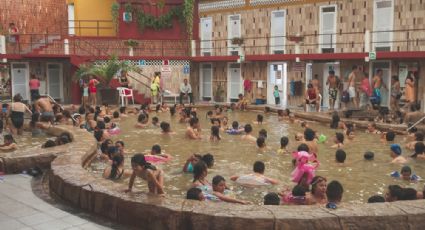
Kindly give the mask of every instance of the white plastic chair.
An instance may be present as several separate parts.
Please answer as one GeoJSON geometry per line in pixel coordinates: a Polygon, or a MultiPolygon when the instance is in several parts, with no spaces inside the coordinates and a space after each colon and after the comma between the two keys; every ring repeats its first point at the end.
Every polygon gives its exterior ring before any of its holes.
{"type": "Polygon", "coordinates": [[[117,87],[117,89],[119,93],[119,97],[121,106],[124,107],[125,105],[125,100],[126,98],[130,98],[131,97],[133,105],[134,105],[134,99],[133,90],[129,88],[121,87],[117,87]],[[126,94],[126,91],[130,93],[126,94]]]}

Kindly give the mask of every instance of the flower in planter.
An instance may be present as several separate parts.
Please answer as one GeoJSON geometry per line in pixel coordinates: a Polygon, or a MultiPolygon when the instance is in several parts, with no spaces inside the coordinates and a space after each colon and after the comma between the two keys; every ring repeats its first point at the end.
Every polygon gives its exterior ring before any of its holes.
{"type": "Polygon", "coordinates": [[[239,37],[234,37],[233,39],[232,37],[231,43],[234,45],[242,45],[244,42],[243,38],[239,37]]]}

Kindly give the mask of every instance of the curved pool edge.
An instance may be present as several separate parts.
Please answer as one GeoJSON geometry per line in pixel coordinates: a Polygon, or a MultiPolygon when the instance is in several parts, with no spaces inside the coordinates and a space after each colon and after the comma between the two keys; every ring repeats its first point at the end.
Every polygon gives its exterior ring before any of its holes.
{"type": "Polygon", "coordinates": [[[330,210],[315,206],[275,206],[239,205],[224,203],[208,203],[168,197],[162,197],[152,196],[142,192],[124,193],[126,186],[112,181],[94,177],[85,168],[88,162],[96,153],[96,142],[92,135],[83,130],[75,129],[66,129],[75,136],[74,140],[64,154],[58,154],[51,164],[51,175],[49,179],[50,190],[64,200],[81,209],[103,216],[120,223],[145,229],[425,229],[425,200],[372,204],[360,204],[356,205],[344,204],[336,210],[330,210]]]}

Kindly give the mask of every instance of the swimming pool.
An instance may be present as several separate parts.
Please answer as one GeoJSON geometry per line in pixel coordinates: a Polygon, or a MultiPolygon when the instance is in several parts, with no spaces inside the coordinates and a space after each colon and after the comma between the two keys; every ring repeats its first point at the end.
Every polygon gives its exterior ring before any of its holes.
{"type": "MultiPolygon", "coordinates": [[[[188,157],[194,153],[212,153],[215,158],[215,166],[207,172],[209,181],[216,175],[225,176],[227,185],[232,189],[238,198],[252,201],[256,204],[262,203],[264,195],[271,191],[279,191],[286,187],[292,188],[295,184],[290,181],[290,175],[293,169],[291,155],[280,155],[275,152],[280,147],[280,138],[287,135],[290,139],[289,150],[296,149],[299,143],[295,142],[294,137],[295,133],[304,131],[299,124],[289,124],[285,121],[279,122],[276,115],[264,115],[266,124],[260,125],[253,125],[253,134],[257,136],[260,129],[266,129],[268,133],[266,143],[269,148],[267,152],[260,152],[254,143],[244,142],[237,136],[228,135],[221,132],[222,141],[218,142],[209,142],[209,136],[211,124],[205,117],[207,110],[197,110],[203,132],[203,139],[199,141],[195,140],[188,140],[185,135],[187,125],[178,123],[178,116],[170,117],[169,113],[150,113],[150,119],[156,115],[160,121],[166,121],[171,123],[171,128],[176,134],[168,136],[162,135],[159,127],[149,127],[145,129],[134,129],[137,116],[131,116],[122,120],[119,125],[122,130],[120,135],[113,137],[114,140],[121,140],[125,141],[126,157],[125,168],[130,168],[130,158],[135,153],[150,150],[153,144],[160,144],[162,149],[173,157],[172,161],[158,166],[165,171],[164,187],[168,196],[183,198],[192,182],[192,174],[182,172],[183,165],[188,157]],[[251,172],[253,163],[259,160],[265,162],[266,166],[265,175],[278,179],[281,183],[276,186],[270,186],[258,188],[246,188],[238,185],[228,179],[233,175],[239,175],[251,172]]],[[[413,183],[392,178],[388,175],[393,171],[400,170],[402,166],[390,164],[389,145],[381,143],[379,135],[366,134],[361,130],[356,130],[356,138],[351,142],[346,144],[344,148],[347,154],[347,159],[345,165],[339,165],[335,163],[335,149],[330,148],[333,136],[337,130],[330,130],[327,125],[309,122],[311,128],[328,136],[328,144],[319,144],[319,153],[318,158],[321,164],[315,174],[326,177],[328,181],[337,180],[343,184],[344,188],[343,202],[356,203],[363,203],[371,196],[377,194],[383,195],[388,184],[397,184],[422,190],[423,182],[413,183]],[[374,151],[376,160],[370,161],[363,160],[364,151],[374,151]]],[[[230,123],[236,119],[240,124],[251,123],[256,119],[256,115],[263,112],[232,112],[227,114],[230,123]]],[[[413,172],[420,176],[425,176],[425,162],[416,162],[411,160],[408,165],[412,167],[413,172]]],[[[98,161],[94,161],[89,169],[99,178],[105,165],[98,161]]],[[[147,191],[146,182],[137,179],[133,190],[140,190],[147,191]]],[[[404,137],[398,135],[394,142],[404,145],[404,137]]],[[[407,156],[411,153],[403,148],[403,155],[407,156]]],[[[127,184],[129,180],[124,180],[119,182],[127,184]]]]}
{"type": "MultiPolygon", "coordinates": [[[[25,155],[32,151],[35,151],[41,147],[50,136],[44,134],[33,137],[31,133],[29,132],[24,132],[23,135],[14,135],[14,138],[18,147],[18,149],[14,151],[10,152],[1,152],[0,150],[0,157],[13,157],[25,155]]],[[[5,134],[0,134],[3,135],[5,134]]]]}

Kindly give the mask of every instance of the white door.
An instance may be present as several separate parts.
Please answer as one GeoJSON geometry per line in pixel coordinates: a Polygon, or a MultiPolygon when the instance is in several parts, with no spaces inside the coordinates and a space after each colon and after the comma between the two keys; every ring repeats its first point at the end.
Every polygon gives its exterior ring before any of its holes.
{"type": "Polygon", "coordinates": [[[240,55],[241,53],[240,45],[232,44],[232,39],[235,38],[240,38],[241,36],[241,19],[240,21],[241,16],[239,15],[229,15],[228,18],[228,49],[229,55],[240,55]]]}
{"type": "Polygon", "coordinates": [[[271,15],[271,24],[270,53],[273,54],[283,54],[285,53],[286,29],[285,11],[273,11],[271,15]]]}
{"type": "Polygon", "coordinates": [[[29,93],[29,70],[28,63],[12,63],[12,68],[11,72],[12,76],[11,75],[12,81],[12,96],[13,96],[19,93],[25,101],[26,100],[30,100],[29,93]]]}
{"type": "Polygon", "coordinates": [[[241,71],[240,64],[236,63],[229,63],[228,67],[227,93],[228,92],[227,96],[227,100],[230,102],[232,100],[237,100],[239,94],[243,93],[243,87],[241,75],[241,71]]]}
{"type": "Polygon", "coordinates": [[[287,63],[282,62],[279,62],[275,63],[270,63],[268,64],[269,68],[268,74],[267,95],[267,104],[270,104],[275,105],[275,100],[273,92],[274,92],[274,87],[277,85],[280,92],[280,105],[276,105],[278,106],[285,107],[287,106],[287,63]]]}
{"type": "MultiPolygon", "coordinates": [[[[323,65],[323,91],[322,99],[323,103],[323,107],[328,108],[329,108],[329,87],[326,83],[329,75],[329,71],[333,70],[334,71],[336,76],[342,81],[342,78],[340,74],[340,66],[338,62],[334,63],[327,63],[323,65]]],[[[341,96],[341,92],[338,91],[338,93],[334,108],[337,109],[339,108],[340,100],[341,96]]]]}
{"type": "Polygon", "coordinates": [[[310,80],[311,82],[313,78],[312,74],[313,76],[313,64],[311,63],[307,63],[306,66],[306,77],[305,86],[307,90],[307,87],[310,82],[310,80]]]}
{"type": "Polygon", "coordinates": [[[63,83],[62,68],[62,64],[56,63],[48,63],[47,66],[48,88],[47,86],[48,91],[48,95],[49,95],[56,100],[57,99],[58,99],[63,102],[63,86],[62,81],[63,83]]]}
{"type": "Polygon", "coordinates": [[[212,54],[212,18],[210,17],[206,18],[201,18],[200,22],[201,24],[201,45],[200,43],[201,49],[201,56],[211,56],[212,54]]]}
{"type": "Polygon", "coordinates": [[[74,6],[73,4],[69,4],[68,7],[68,23],[69,29],[68,27],[69,33],[69,35],[75,35],[75,20],[74,22],[75,18],[74,11],[74,6]]]}
{"type": "Polygon", "coordinates": [[[201,75],[200,82],[200,100],[209,100],[207,99],[213,100],[212,93],[212,64],[208,63],[204,64],[201,64],[201,68],[200,71],[201,75]]]}
{"type": "Polygon", "coordinates": [[[390,103],[390,99],[391,91],[390,93],[391,87],[391,62],[389,61],[376,61],[371,63],[369,72],[370,74],[370,81],[373,87],[373,78],[376,73],[378,69],[381,69],[383,73],[382,77],[383,85],[385,85],[385,87],[381,87],[381,103],[380,105],[384,107],[389,107],[390,103]]]}
{"type": "Polygon", "coordinates": [[[374,25],[373,40],[373,46],[374,50],[381,51],[391,51],[393,36],[393,32],[384,32],[393,30],[394,13],[394,9],[393,0],[374,0],[374,12],[373,21],[374,25]]]}
{"type": "Polygon", "coordinates": [[[319,49],[319,53],[332,53],[336,49],[335,45],[336,41],[336,36],[337,9],[336,5],[331,5],[329,6],[321,6],[320,9],[320,24],[319,49]]]}

